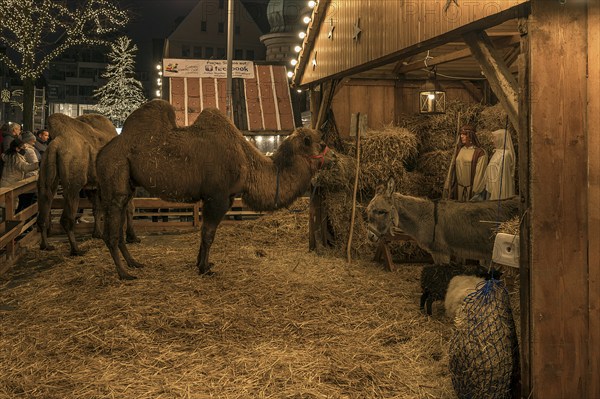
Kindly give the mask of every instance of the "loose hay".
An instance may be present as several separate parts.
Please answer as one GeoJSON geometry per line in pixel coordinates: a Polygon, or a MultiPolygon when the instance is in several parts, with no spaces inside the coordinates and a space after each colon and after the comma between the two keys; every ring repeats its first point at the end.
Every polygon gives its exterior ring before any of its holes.
{"type": "Polygon", "coordinates": [[[357,261],[348,266],[340,258],[322,257],[307,251],[307,201],[256,220],[223,223],[210,253],[216,276],[198,277],[195,261],[200,233],[143,236],[141,244],[128,246],[133,255],[148,266],[136,271],[139,281],[119,281],[107,249],[101,240],[85,240],[80,247],[88,251],[84,257],[65,257],[67,242],[57,242],[57,252],[42,252],[33,248],[8,275],[1,278],[0,361],[3,367],[0,377],[0,398],[54,399],[77,398],[226,398],[231,399],[264,398],[453,398],[446,352],[450,326],[418,313],[420,266],[406,265],[391,274],[369,261],[357,261]]]}

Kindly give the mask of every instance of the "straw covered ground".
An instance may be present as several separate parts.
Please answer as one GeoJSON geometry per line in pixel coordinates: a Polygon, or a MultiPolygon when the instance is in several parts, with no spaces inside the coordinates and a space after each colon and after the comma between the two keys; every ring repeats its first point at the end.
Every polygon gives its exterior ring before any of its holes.
{"type": "Polygon", "coordinates": [[[334,398],[455,398],[449,375],[447,348],[452,326],[438,306],[430,319],[418,310],[420,264],[404,264],[391,274],[365,257],[347,264],[344,259],[325,254],[320,256],[307,250],[307,201],[292,206],[301,212],[280,211],[253,221],[234,222],[220,226],[211,254],[216,276],[199,277],[195,264],[200,232],[142,236],[143,243],[129,246],[134,256],[148,266],[135,272],[139,279],[131,282],[119,281],[107,249],[100,240],[87,239],[80,246],[88,251],[83,257],[68,257],[68,243],[57,240],[58,250],[48,253],[32,248],[10,272],[1,277],[0,306],[0,398],[154,398],[288,398],[301,399],[334,398]]]}

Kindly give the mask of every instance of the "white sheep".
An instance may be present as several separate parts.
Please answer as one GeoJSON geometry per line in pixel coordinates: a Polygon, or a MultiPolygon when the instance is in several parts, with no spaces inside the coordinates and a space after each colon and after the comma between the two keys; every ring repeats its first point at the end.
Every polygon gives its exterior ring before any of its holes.
{"type": "Polygon", "coordinates": [[[469,275],[459,275],[452,278],[449,283],[444,303],[446,315],[454,320],[457,312],[463,304],[466,297],[470,294],[474,292],[483,285],[484,279],[480,277],[469,275]]]}

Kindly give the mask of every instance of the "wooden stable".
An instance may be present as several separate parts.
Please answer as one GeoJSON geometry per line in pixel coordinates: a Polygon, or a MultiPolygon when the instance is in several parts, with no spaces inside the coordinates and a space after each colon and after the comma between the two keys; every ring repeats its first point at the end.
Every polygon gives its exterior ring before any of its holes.
{"type": "MultiPolygon", "coordinates": [[[[502,105],[519,136],[519,182],[523,219],[520,232],[521,342],[521,398],[600,399],[600,0],[574,1],[569,0],[487,1],[472,2],[437,0],[414,2],[348,0],[344,2],[321,0],[314,10],[292,82],[296,87],[310,90],[313,127],[321,128],[333,113],[341,135],[347,135],[351,113],[369,113],[368,126],[374,128],[396,121],[401,112],[414,112],[418,99],[416,94],[434,65],[438,76],[483,76],[486,80],[456,79],[452,83],[441,80],[442,85],[449,85],[448,97],[478,101],[493,93],[502,105]]],[[[323,222],[317,202],[311,209],[311,244],[325,242],[323,222]]]]}

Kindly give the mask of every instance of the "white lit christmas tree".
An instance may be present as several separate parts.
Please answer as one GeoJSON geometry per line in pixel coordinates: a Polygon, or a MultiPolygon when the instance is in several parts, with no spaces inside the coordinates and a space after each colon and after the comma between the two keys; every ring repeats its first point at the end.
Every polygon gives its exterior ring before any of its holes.
{"type": "Polygon", "coordinates": [[[137,46],[131,44],[131,40],[126,37],[119,37],[111,46],[111,52],[108,54],[109,60],[106,70],[102,75],[103,78],[107,79],[107,83],[94,92],[94,96],[99,100],[96,109],[111,120],[117,126],[122,126],[128,115],[146,101],[141,82],[135,79],[134,74],[134,68],[135,64],[134,57],[137,50],[137,46]]]}
{"type": "Polygon", "coordinates": [[[119,2],[115,0],[87,0],[83,2],[69,2],[62,0],[0,0],[0,46],[7,47],[6,53],[0,53],[0,60],[16,73],[23,80],[24,96],[24,129],[32,130],[33,116],[34,83],[48,67],[51,62],[67,50],[76,46],[90,46],[106,44],[110,34],[127,24],[128,14],[117,7],[119,2]]]}

